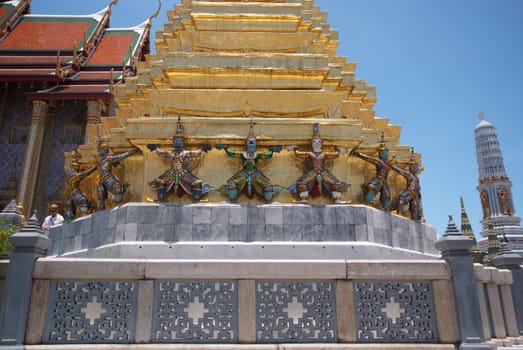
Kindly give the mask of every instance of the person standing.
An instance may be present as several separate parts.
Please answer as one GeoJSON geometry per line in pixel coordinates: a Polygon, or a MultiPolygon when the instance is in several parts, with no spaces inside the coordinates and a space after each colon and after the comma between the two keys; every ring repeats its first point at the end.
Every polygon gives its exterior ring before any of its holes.
{"type": "Polygon", "coordinates": [[[42,229],[44,232],[44,234],[48,234],[50,228],[51,228],[62,225],[64,223],[64,219],[63,216],[58,213],[58,205],[56,204],[51,204],[49,207],[50,215],[46,217],[42,225],[42,229]]]}

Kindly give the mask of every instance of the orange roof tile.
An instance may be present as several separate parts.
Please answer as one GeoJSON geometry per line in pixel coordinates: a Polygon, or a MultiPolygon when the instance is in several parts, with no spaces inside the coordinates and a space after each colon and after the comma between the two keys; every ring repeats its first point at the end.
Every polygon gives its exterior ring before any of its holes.
{"type": "Polygon", "coordinates": [[[90,17],[58,17],[36,16],[24,16],[20,22],[5,39],[0,42],[0,50],[72,50],[74,45],[78,48],[83,42],[84,38],[88,37],[96,28],[98,21],[90,17]]]}
{"type": "Polygon", "coordinates": [[[92,56],[88,61],[88,65],[113,65],[122,66],[124,63],[127,64],[130,55],[130,51],[133,51],[139,39],[139,34],[132,30],[107,30],[92,56]]]}
{"type": "Polygon", "coordinates": [[[2,4],[1,6],[0,4],[0,22],[3,22],[6,18],[14,9],[14,7],[10,5],[5,4],[7,5],[2,4]]]}

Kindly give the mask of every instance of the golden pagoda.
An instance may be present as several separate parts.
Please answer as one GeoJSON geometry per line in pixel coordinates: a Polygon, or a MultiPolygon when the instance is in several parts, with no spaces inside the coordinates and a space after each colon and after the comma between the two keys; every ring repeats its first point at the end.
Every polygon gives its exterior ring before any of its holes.
{"type": "MultiPolygon", "coordinates": [[[[319,123],[325,150],[350,149],[358,145],[362,152],[375,155],[383,136],[396,164],[407,165],[410,158],[410,146],[400,144],[400,126],[389,124],[389,119],[375,117],[376,88],[355,77],[356,64],[336,54],[339,33],[329,27],[326,14],[311,1],[200,1],[184,0],[168,13],[169,22],[156,33],[156,54],[146,56],[145,62],[138,62],[136,75],[114,86],[115,116],[101,118],[100,128],[88,124],[88,143],[80,146],[84,168],[97,162],[96,139],[101,136],[115,153],[138,147],[141,152],[125,160],[115,171],[129,186],[127,201],[146,201],[156,195],[148,183],[168,168],[168,164],[147,149],[147,145],[156,144],[165,149],[172,148],[171,140],[176,131],[178,118],[182,121],[186,147],[195,149],[204,144],[225,144],[235,148],[243,148],[252,120],[259,150],[280,144],[284,149],[269,161],[260,163],[261,170],[275,183],[288,187],[303,174],[303,165],[285,146],[309,147],[314,123],[319,123]]],[[[343,201],[363,202],[362,185],[373,176],[374,166],[346,154],[329,163],[329,169],[340,180],[352,186],[343,194],[343,201]]],[[[194,172],[202,179],[216,187],[223,185],[239,166],[238,161],[225,156],[221,150],[213,149],[198,159],[194,172]]],[[[402,176],[391,175],[389,181],[393,195],[399,194],[406,184],[402,176]]],[[[283,190],[275,199],[280,202],[291,202],[295,196],[283,190]]],[[[219,202],[225,199],[218,191],[212,191],[206,200],[219,202]]],[[[91,178],[84,187],[93,193],[98,179],[91,178]]],[[[169,201],[184,202],[192,199],[170,196],[169,201]]],[[[326,198],[316,198],[315,203],[326,203],[326,198]]]]}

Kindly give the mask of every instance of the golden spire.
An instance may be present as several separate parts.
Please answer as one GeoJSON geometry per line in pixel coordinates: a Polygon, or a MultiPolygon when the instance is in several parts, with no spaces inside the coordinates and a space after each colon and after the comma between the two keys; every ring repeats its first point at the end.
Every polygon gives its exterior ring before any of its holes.
{"type": "Polygon", "coordinates": [[[492,220],[488,220],[488,248],[486,257],[486,263],[490,265],[492,261],[493,258],[499,253],[501,246],[501,245],[498,239],[496,232],[493,227],[492,220]]]}
{"type": "Polygon", "coordinates": [[[462,197],[460,197],[461,209],[461,232],[465,235],[472,239],[474,243],[472,247],[468,250],[474,255],[476,263],[481,253],[479,247],[470,222],[464,205],[464,201],[462,197]]]}

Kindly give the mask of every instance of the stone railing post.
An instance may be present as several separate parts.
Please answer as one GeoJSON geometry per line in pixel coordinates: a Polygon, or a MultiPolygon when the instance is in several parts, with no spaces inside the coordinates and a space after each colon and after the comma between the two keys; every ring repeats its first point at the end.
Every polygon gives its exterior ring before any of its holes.
{"type": "Polygon", "coordinates": [[[484,337],[479,302],[473,265],[473,257],[469,250],[473,245],[473,240],[459,232],[451,216],[450,215],[448,226],[444,236],[435,243],[436,248],[442,252],[442,258],[445,259],[450,266],[452,273],[452,286],[454,290],[454,295],[456,303],[456,312],[457,316],[460,341],[459,349],[472,349],[476,350],[487,349],[492,349],[492,347],[484,342],[484,337]]]}
{"type": "Polygon", "coordinates": [[[3,345],[21,345],[24,341],[27,323],[32,285],[32,277],[35,260],[39,257],[44,256],[51,242],[47,237],[43,235],[38,223],[38,220],[34,214],[29,220],[26,226],[20,231],[10,236],[9,240],[15,249],[11,252],[7,276],[6,285],[1,306],[0,315],[0,347],[3,345]]]}
{"type": "Polygon", "coordinates": [[[518,254],[512,252],[508,249],[508,245],[503,244],[502,252],[492,259],[492,263],[496,268],[511,270],[513,280],[511,285],[512,299],[516,316],[518,331],[519,329],[519,336],[523,338],[523,268],[520,266],[523,262],[523,257],[518,254]]]}

